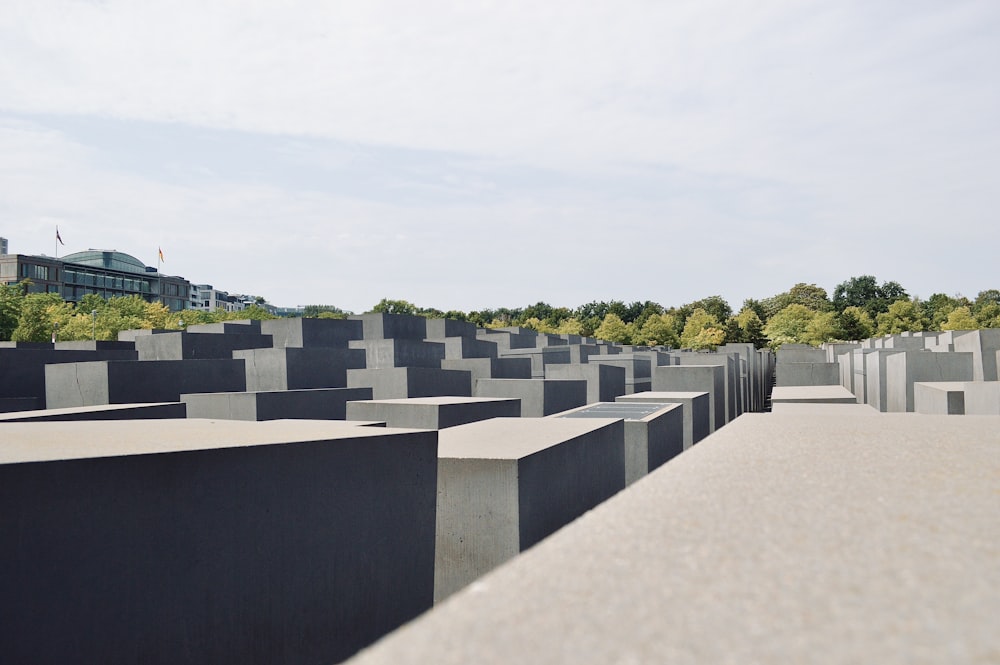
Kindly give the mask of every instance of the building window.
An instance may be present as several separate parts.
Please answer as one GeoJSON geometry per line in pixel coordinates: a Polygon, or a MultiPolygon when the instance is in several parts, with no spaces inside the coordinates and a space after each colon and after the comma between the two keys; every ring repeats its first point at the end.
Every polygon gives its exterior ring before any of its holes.
{"type": "Polygon", "coordinates": [[[48,281],[49,277],[49,268],[46,266],[37,265],[33,265],[32,268],[33,268],[31,276],[32,279],[43,281],[48,281]]]}

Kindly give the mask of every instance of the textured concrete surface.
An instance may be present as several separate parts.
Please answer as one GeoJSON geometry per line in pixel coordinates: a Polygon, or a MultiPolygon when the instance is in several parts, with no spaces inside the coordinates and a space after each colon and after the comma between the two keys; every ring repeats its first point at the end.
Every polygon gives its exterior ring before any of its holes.
{"type": "Polygon", "coordinates": [[[11,423],[0,425],[0,653],[5,663],[336,663],[432,605],[437,446],[435,432],[380,429],[310,421],[262,423],[162,420],[54,423],[11,423]]]}
{"type": "Polygon", "coordinates": [[[92,420],[130,420],[186,418],[186,407],[183,403],[165,402],[163,403],[150,403],[122,404],[44,409],[9,413],[0,415],[0,422],[36,422],[92,420]]]}
{"type": "MultiPolygon", "coordinates": [[[[231,420],[264,421],[283,419],[314,420],[343,420],[348,418],[346,410],[348,401],[372,399],[372,388],[321,388],[321,389],[183,394],[180,399],[187,407],[187,417],[192,418],[231,420]]],[[[382,420],[373,418],[366,420],[382,420]]]]}
{"type": "Polygon", "coordinates": [[[622,419],[535,419],[499,418],[440,430],[434,595],[436,603],[510,558],[533,545],[624,487],[624,431],[622,419]]]}
{"type": "Polygon", "coordinates": [[[539,418],[587,404],[587,383],[581,380],[529,379],[481,379],[476,381],[475,392],[476,397],[520,398],[522,417],[539,418]]]}
{"type": "Polygon", "coordinates": [[[1000,659],[1000,491],[1000,417],[962,418],[895,414],[858,418],[748,414],[362,654],[351,663],[564,663],[604,665],[611,663],[881,663],[990,663],[1000,659]]]}
{"type": "Polygon", "coordinates": [[[645,402],[678,403],[683,405],[684,449],[689,448],[709,435],[710,431],[710,423],[709,394],[705,392],[684,392],[650,391],[616,398],[616,402],[645,402]]]}
{"type": "Polygon", "coordinates": [[[803,386],[826,385],[840,385],[840,367],[838,363],[819,362],[815,363],[797,362],[791,363],[786,362],[777,364],[776,386],[803,386]]]}
{"type": "Polygon", "coordinates": [[[969,352],[936,353],[923,350],[917,350],[895,355],[887,358],[885,379],[886,389],[886,410],[893,412],[914,412],[914,382],[973,381],[973,354],[969,352]]]}
{"type": "Polygon", "coordinates": [[[709,396],[710,425],[713,432],[726,425],[725,379],[726,367],[719,365],[678,365],[653,368],[652,392],[707,392],[709,396]]]}
{"type": "Polygon", "coordinates": [[[450,396],[401,399],[353,401],[346,405],[346,417],[353,420],[385,421],[389,427],[431,429],[441,429],[498,417],[520,417],[520,400],[510,398],[448,397],[450,396]]]}
{"type": "Polygon", "coordinates": [[[771,412],[775,414],[790,415],[822,415],[847,417],[880,415],[879,411],[866,404],[846,403],[820,403],[808,402],[804,403],[784,402],[772,405],[771,412]]]}
{"type": "Polygon", "coordinates": [[[841,385],[805,385],[803,386],[795,386],[775,387],[772,392],[771,400],[772,404],[785,403],[828,403],[857,404],[856,396],[849,390],[841,385]]]}

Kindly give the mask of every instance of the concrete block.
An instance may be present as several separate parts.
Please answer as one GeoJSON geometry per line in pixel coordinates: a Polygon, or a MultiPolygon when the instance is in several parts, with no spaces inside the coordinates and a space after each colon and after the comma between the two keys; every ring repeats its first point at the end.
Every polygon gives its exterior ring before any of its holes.
{"type": "Polygon", "coordinates": [[[7,423],[0,447],[0,534],[18,546],[0,548],[0,623],[4,659],[13,663],[331,663],[340,661],[432,605],[436,487],[436,433],[347,426],[313,421],[254,423],[163,419],[154,427],[139,422],[7,423]]]}
{"type": "Polygon", "coordinates": [[[252,349],[233,352],[233,358],[245,360],[246,391],[275,391],[320,388],[341,388],[346,386],[346,373],[348,369],[365,369],[365,351],[361,349],[322,347],[285,347],[270,349],[252,349]]]}
{"type": "Polygon", "coordinates": [[[499,350],[499,357],[506,358],[527,358],[531,360],[532,378],[544,378],[546,367],[557,364],[569,364],[571,360],[571,353],[568,346],[548,346],[532,349],[523,349],[499,350]]]}
{"type": "Polygon", "coordinates": [[[855,349],[860,348],[860,343],[826,343],[822,346],[826,354],[826,362],[839,362],[842,355],[851,352],[855,349]]]}
{"type": "Polygon", "coordinates": [[[349,341],[363,339],[363,322],[358,320],[306,318],[283,318],[261,321],[261,332],[272,336],[274,348],[311,348],[315,347],[332,348],[346,348],[349,341]]]}
{"type": "Polygon", "coordinates": [[[472,384],[471,375],[468,371],[419,367],[401,367],[397,368],[347,370],[347,383],[349,388],[368,387],[373,391],[373,399],[396,399],[418,397],[449,396],[472,397],[472,384]]]}
{"type": "Polygon", "coordinates": [[[815,403],[838,404],[857,404],[857,400],[853,393],[840,385],[804,385],[800,386],[774,387],[771,398],[772,406],[779,403],[815,403]]]}
{"type": "Polygon", "coordinates": [[[939,415],[1000,415],[1000,382],[916,382],[914,386],[914,409],[916,413],[939,415]]]}
{"type": "Polygon", "coordinates": [[[411,367],[440,368],[441,361],[445,356],[445,344],[405,338],[352,341],[348,343],[351,349],[363,349],[366,355],[366,369],[381,369],[399,367],[411,367]]]}
{"type": "Polygon", "coordinates": [[[475,397],[496,397],[521,399],[521,417],[538,418],[585,405],[587,401],[587,382],[582,380],[530,379],[480,379],[476,381],[475,397]]]}
{"type": "Polygon", "coordinates": [[[355,401],[347,403],[346,417],[351,420],[385,421],[388,427],[430,429],[442,429],[499,417],[520,417],[520,400],[510,398],[451,397],[445,396],[402,399],[355,401]]]}
{"type": "Polygon", "coordinates": [[[134,342],[140,361],[232,358],[235,350],[258,348],[271,348],[272,340],[271,336],[250,333],[242,334],[225,334],[178,332],[161,334],[138,336],[134,342]]]}
{"type": "Polygon", "coordinates": [[[0,397],[0,414],[38,410],[43,406],[44,399],[35,397],[0,397]]]}
{"type": "Polygon", "coordinates": [[[0,422],[46,422],[69,421],[112,420],[182,419],[186,417],[185,404],[173,402],[162,402],[160,403],[139,403],[28,410],[0,415],[0,422]]]}
{"type": "Polygon", "coordinates": [[[56,350],[73,350],[96,351],[116,351],[135,352],[136,350],[134,342],[126,341],[94,340],[79,340],[75,341],[60,341],[51,346],[56,350]]]}
{"type": "Polygon", "coordinates": [[[739,374],[738,355],[732,355],[725,353],[692,353],[688,352],[671,354],[673,358],[677,359],[681,365],[720,365],[724,367],[724,398],[726,422],[733,420],[743,412],[739,408],[742,403],[742,396],[740,392],[741,384],[739,374]]]}
{"type": "Polygon", "coordinates": [[[709,435],[712,424],[710,406],[710,397],[708,392],[662,391],[640,393],[618,397],[615,402],[630,404],[630,403],[680,403],[683,408],[683,448],[686,450],[709,435]]]}
{"type": "Polygon", "coordinates": [[[467,336],[463,337],[453,337],[441,338],[437,340],[445,345],[445,359],[486,358],[496,358],[498,354],[497,345],[493,342],[473,337],[467,336]]]}
{"type": "Polygon", "coordinates": [[[683,405],[679,403],[616,402],[592,404],[551,416],[551,418],[622,418],[624,422],[625,468],[625,484],[629,485],[647,475],[653,470],[680,454],[684,449],[684,428],[683,405]]]}
{"type": "Polygon", "coordinates": [[[460,370],[470,371],[472,383],[481,378],[519,378],[528,379],[532,378],[531,363],[530,358],[479,358],[447,359],[441,361],[441,369],[460,370]]]}
{"type": "Polygon", "coordinates": [[[748,414],[491,574],[360,655],[350,665],[429,663],[572,663],[580,665],[615,663],[969,663],[990,661],[997,650],[996,618],[1000,613],[996,543],[1000,542],[1000,503],[996,480],[1000,472],[1000,418],[954,418],[895,415],[855,418],[748,414]]]}
{"type": "Polygon", "coordinates": [[[38,401],[31,408],[46,408],[46,365],[105,360],[135,360],[138,352],[127,350],[102,350],[98,351],[80,350],[60,350],[26,347],[18,342],[16,347],[0,347],[0,398],[30,398],[38,401]]]}
{"type": "Polygon", "coordinates": [[[439,431],[438,490],[434,596],[437,603],[520,552],[532,546],[624,487],[624,425],[620,419],[522,419],[498,418],[439,431]]]}
{"type": "Polygon", "coordinates": [[[780,402],[772,405],[771,412],[780,415],[817,416],[834,416],[844,418],[852,418],[860,416],[881,416],[880,412],[866,404],[823,403],[803,402],[798,403],[792,402],[780,402]]]}
{"type": "MultiPolygon", "coordinates": [[[[185,330],[192,333],[202,333],[227,335],[244,334],[258,335],[261,334],[261,321],[248,319],[236,320],[215,323],[191,325],[186,327],[185,330]]],[[[179,316],[183,316],[183,313],[178,313],[179,316]]]]}
{"type": "Polygon", "coordinates": [[[372,388],[334,388],[269,391],[202,393],[181,395],[181,400],[187,407],[187,418],[259,421],[286,419],[301,420],[347,420],[346,403],[355,400],[371,399],[372,388]]]}
{"type": "Polygon", "coordinates": [[[652,384],[652,392],[707,392],[709,396],[709,403],[711,430],[713,432],[726,424],[725,380],[726,367],[719,365],[678,365],[655,368],[652,384]]]}
{"type": "Polygon", "coordinates": [[[805,344],[784,344],[778,350],[776,356],[776,361],[778,366],[788,363],[822,363],[827,362],[826,353],[823,349],[816,348],[805,344]]]}
{"type": "Polygon", "coordinates": [[[599,402],[613,402],[618,396],[625,395],[625,368],[608,365],[594,364],[569,364],[567,365],[549,365],[546,369],[545,378],[561,380],[584,380],[587,384],[587,393],[586,400],[587,404],[599,402]]]}
{"type": "Polygon", "coordinates": [[[891,412],[914,412],[914,383],[925,381],[971,381],[973,377],[973,354],[960,352],[944,354],[920,350],[906,352],[888,357],[886,365],[886,380],[887,410],[891,412]]]}
{"type": "Polygon", "coordinates": [[[179,402],[181,393],[243,391],[247,385],[243,360],[208,359],[195,360],[81,362],[45,366],[46,399],[48,408],[89,406],[143,402],[179,402]]]}
{"type": "Polygon", "coordinates": [[[975,381],[998,381],[997,360],[997,355],[1000,350],[1000,329],[982,329],[955,336],[953,340],[955,352],[969,352],[973,354],[973,365],[974,373],[973,377],[975,381]]]}
{"type": "Polygon", "coordinates": [[[351,316],[347,320],[358,320],[362,322],[363,330],[363,339],[368,340],[393,339],[401,339],[422,340],[427,337],[427,319],[421,316],[394,314],[374,313],[370,314],[351,316]]]}
{"type": "Polygon", "coordinates": [[[805,386],[824,385],[835,386],[840,384],[840,368],[838,363],[829,363],[787,362],[778,364],[777,368],[776,381],[776,386],[805,386]]]}
{"type": "Polygon", "coordinates": [[[475,324],[466,321],[462,321],[451,319],[426,319],[426,332],[425,337],[429,340],[441,340],[447,338],[461,337],[475,339],[477,335],[477,328],[475,324]]]}
{"type": "Polygon", "coordinates": [[[864,355],[864,372],[866,384],[866,403],[881,412],[888,412],[888,406],[886,368],[887,358],[894,354],[903,353],[903,349],[877,349],[864,355]]]}
{"type": "Polygon", "coordinates": [[[508,330],[494,329],[479,329],[477,332],[477,337],[489,341],[495,342],[498,346],[499,351],[514,349],[526,349],[535,348],[536,344],[537,334],[533,331],[529,331],[522,333],[513,333],[508,330]]]}
{"type": "Polygon", "coordinates": [[[626,372],[626,394],[645,392],[652,389],[651,371],[652,365],[649,357],[637,357],[632,354],[619,353],[613,354],[592,356],[588,357],[588,364],[594,364],[607,365],[624,368],[626,372]]]}

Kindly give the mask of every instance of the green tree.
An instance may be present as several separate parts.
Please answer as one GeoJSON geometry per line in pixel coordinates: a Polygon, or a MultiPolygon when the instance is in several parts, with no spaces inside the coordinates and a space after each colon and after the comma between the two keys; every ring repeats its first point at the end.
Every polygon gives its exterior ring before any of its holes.
{"type": "MultiPolygon", "coordinates": [[[[724,341],[725,333],[717,317],[702,308],[695,308],[687,318],[680,336],[680,343],[683,348],[708,348],[704,345],[709,339],[714,340],[719,336],[713,332],[706,336],[699,337],[703,331],[709,328],[720,331],[724,341]]],[[[722,344],[719,340],[715,345],[722,344]]]]}
{"type": "Polygon", "coordinates": [[[876,320],[877,324],[876,334],[880,335],[897,334],[903,332],[913,332],[926,330],[927,322],[923,315],[922,309],[918,302],[910,300],[898,300],[890,305],[887,311],[878,315],[876,320]]]}
{"type": "Polygon", "coordinates": [[[875,330],[875,325],[869,314],[862,308],[855,306],[849,306],[840,313],[838,323],[843,339],[848,340],[854,340],[858,341],[872,337],[875,330]]]}
{"type": "Polygon", "coordinates": [[[371,313],[403,314],[408,315],[417,315],[417,307],[413,304],[404,300],[393,300],[384,298],[372,308],[371,313]]]}
{"type": "Polygon", "coordinates": [[[57,293],[35,293],[24,296],[17,325],[10,338],[14,341],[45,342],[50,340],[55,329],[53,324],[57,322],[53,316],[55,309],[63,307],[63,302],[57,293]]]}
{"type": "Polygon", "coordinates": [[[711,326],[700,331],[691,341],[690,348],[697,350],[714,350],[720,345],[724,343],[726,334],[722,328],[711,326]]]}
{"type": "Polygon", "coordinates": [[[338,307],[330,305],[308,305],[303,308],[301,316],[304,318],[320,318],[323,313],[338,315],[324,318],[346,318],[350,313],[338,307]]]}
{"type": "Polygon", "coordinates": [[[837,313],[833,311],[828,311],[824,312],[817,312],[807,326],[803,339],[808,343],[817,346],[826,342],[842,338],[842,332],[840,327],[837,313]]]}
{"type": "Polygon", "coordinates": [[[639,331],[636,341],[650,346],[663,345],[674,347],[679,345],[676,316],[669,314],[652,314],[646,318],[639,331]]]}
{"type": "Polygon", "coordinates": [[[785,343],[807,343],[806,338],[808,327],[817,313],[800,304],[790,304],[770,318],[764,330],[765,334],[771,341],[771,347],[778,348],[785,343]]]}
{"type": "Polygon", "coordinates": [[[832,302],[836,311],[841,312],[847,307],[852,306],[860,307],[866,310],[873,319],[880,313],[887,312],[891,304],[899,300],[910,298],[899,283],[892,281],[886,281],[880,286],[873,275],[864,275],[859,277],[853,277],[837,286],[834,291],[832,302]]]}
{"type": "Polygon", "coordinates": [[[562,320],[556,330],[556,334],[581,335],[585,335],[583,325],[579,320],[573,317],[562,320]]]}
{"type": "Polygon", "coordinates": [[[599,339],[610,342],[626,344],[631,343],[631,338],[630,331],[627,324],[616,314],[609,312],[604,318],[599,327],[594,331],[594,335],[599,339]]]}
{"type": "Polygon", "coordinates": [[[756,310],[751,307],[745,306],[743,310],[736,316],[737,321],[742,331],[742,341],[754,344],[755,348],[762,348],[766,345],[768,341],[764,332],[764,325],[756,310]]]}
{"type": "Polygon", "coordinates": [[[0,341],[9,341],[14,331],[18,325],[23,304],[24,296],[21,288],[15,284],[0,284],[0,341]]]}
{"type": "Polygon", "coordinates": [[[976,330],[979,326],[977,319],[973,316],[969,307],[963,306],[952,310],[941,327],[942,330],[976,330]]]}

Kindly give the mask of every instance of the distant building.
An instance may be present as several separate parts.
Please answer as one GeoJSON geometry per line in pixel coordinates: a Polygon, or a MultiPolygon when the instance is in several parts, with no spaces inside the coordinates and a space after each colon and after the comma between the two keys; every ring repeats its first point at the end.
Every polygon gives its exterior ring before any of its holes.
{"type": "Polygon", "coordinates": [[[8,252],[8,241],[6,238],[0,237],[0,255],[6,255],[8,252]]]}
{"type": "Polygon", "coordinates": [[[105,298],[138,295],[148,302],[161,302],[173,311],[188,309],[190,284],[185,278],[162,274],[131,255],[113,250],[92,249],[58,258],[31,255],[7,254],[0,256],[0,283],[10,284],[30,280],[29,293],[58,293],[65,301],[78,302],[87,294],[95,294],[105,298]]]}

